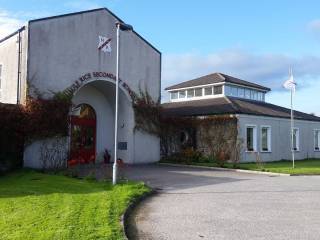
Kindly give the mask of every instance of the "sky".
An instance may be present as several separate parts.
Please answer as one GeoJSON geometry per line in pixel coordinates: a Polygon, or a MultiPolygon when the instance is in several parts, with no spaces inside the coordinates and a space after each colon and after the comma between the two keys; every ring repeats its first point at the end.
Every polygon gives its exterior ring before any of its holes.
{"type": "Polygon", "coordinates": [[[274,0],[262,1],[244,0],[240,1],[232,0],[201,0],[197,1],[169,0],[154,1],[146,0],[68,0],[64,1],[50,0],[0,0],[0,38],[12,32],[29,20],[37,18],[103,7],[107,7],[124,21],[134,26],[135,30],[162,52],[162,90],[163,100],[168,98],[164,88],[173,84],[216,72],[220,72],[270,87],[272,91],[267,94],[267,101],[281,106],[290,107],[290,93],[281,86],[288,77],[288,68],[292,67],[295,80],[298,85],[294,100],[294,109],[310,113],[320,114],[320,1],[307,0],[303,1],[290,0],[274,0]]]}

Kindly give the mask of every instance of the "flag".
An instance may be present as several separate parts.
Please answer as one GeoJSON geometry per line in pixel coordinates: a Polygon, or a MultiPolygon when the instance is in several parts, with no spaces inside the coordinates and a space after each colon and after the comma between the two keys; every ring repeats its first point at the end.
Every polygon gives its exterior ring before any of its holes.
{"type": "Polygon", "coordinates": [[[295,81],[294,80],[292,72],[292,68],[289,72],[289,79],[284,82],[283,87],[289,90],[292,90],[294,93],[296,89],[296,85],[297,85],[295,81]]]}
{"type": "Polygon", "coordinates": [[[98,49],[104,52],[111,52],[112,48],[111,50],[111,38],[103,37],[104,36],[99,36],[99,38],[98,49]]]}

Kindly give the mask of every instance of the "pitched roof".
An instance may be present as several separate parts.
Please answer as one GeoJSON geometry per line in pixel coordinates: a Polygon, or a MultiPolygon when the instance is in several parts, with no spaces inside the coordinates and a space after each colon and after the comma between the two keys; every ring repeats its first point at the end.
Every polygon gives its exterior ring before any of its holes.
{"type": "MultiPolygon", "coordinates": [[[[273,117],[282,118],[286,118],[290,119],[290,109],[264,102],[246,99],[242,99],[233,97],[222,97],[216,98],[189,101],[179,102],[174,102],[166,103],[162,104],[163,110],[163,115],[168,117],[183,116],[202,116],[211,115],[234,114],[245,114],[252,115],[273,117]]],[[[295,119],[311,121],[320,121],[320,117],[305,113],[297,111],[294,111],[294,117],[295,119]]]]}
{"type": "Polygon", "coordinates": [[[165,90],[170,90],[189,87],[193,87],[203,85],[219,83],[227,82],[228,83],[237,84],[260,89],[264,91],[270,91],[271,89],[254,83],[239,79],[222,73],[215,73],[211,74],[187,81],[165,88],[165,90]]]}

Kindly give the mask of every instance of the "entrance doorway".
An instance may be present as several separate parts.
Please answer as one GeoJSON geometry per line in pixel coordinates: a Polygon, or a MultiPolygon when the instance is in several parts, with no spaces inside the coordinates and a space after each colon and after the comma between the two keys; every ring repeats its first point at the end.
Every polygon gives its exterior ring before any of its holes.
{"type": "Polygon", "coordinates": [[[95,162],[96,154],[96,114],[94,109],[90,105],[86,104],[81,104],[75,108],[72,112],[71,121],[71,143],[70,158],[68,162],[68,166],[71,166],[79,164],[86,164],[95,162]]]}

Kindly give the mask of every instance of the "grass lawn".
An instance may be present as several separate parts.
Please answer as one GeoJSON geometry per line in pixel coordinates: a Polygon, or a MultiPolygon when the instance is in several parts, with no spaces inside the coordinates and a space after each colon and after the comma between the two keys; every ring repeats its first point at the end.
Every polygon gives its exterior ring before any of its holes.
{"type": "MultiPolygon", "coordinates": [[[[260,171],[280,173],[295,174],[316,174],[320,175],[320,159],[308,159],[304,160],[299,160],[295,161],[295,169],[292,168],[292,161],[279,161],[264,163],[260,166],[255,163],[242,163],[238,165],[237,169],[242,169],[260,171]]],[[[186,163],[182,162],[180,163],[182,164],[213,167],[219,167],[217,163],[213,162],[190,162],[186,163]]],[[[228,163],[223,167],[228,168],[233,168],[233,164],[228,163]]],[[[171,161],[164,162],[165,163],[176,163],[171,161]]]]}
{"type": "Polygon", "coordinates": [[[320,174],[320,159],[308,159],[306,160],[299,160],[295,161],[295,167],[293,170],[292,165],[292,161],[283,161],[264,163],[263,166],[259,166],[255,163],[241,163],[239,168],[244,169],[262,171],[274,172],[278,173],[297,174],[320,174]]]}
{"type": "Polygon", "coordinates": [[[110,182],[101,182],[81,180],[62,176],[44,174],[27,170],[21,170],[5,176],[0,177],[0,239],[10,240],[11,239],[35,240],[42,239],[58,240],[71,239],[91,239],[123,239],[123,234],[120,223],[120,218],[130,201],[150,190],[142,183],[124,183],[113,187],[110,182]]]}

